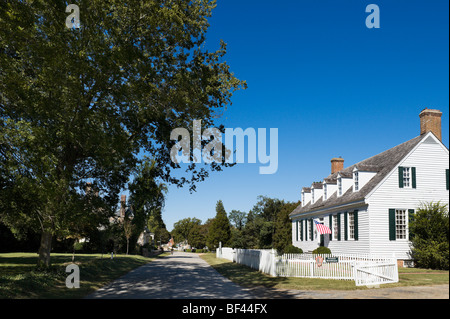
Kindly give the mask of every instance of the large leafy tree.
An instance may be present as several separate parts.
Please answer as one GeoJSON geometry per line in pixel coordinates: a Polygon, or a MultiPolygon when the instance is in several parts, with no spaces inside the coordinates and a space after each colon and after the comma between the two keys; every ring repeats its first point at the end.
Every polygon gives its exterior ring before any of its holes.
{"type": "Polygon", "coordinates": [[[257,248],[264,249],[273,247],[273,236],[275,232],[275,222],[278,214],[284,206],[284,201],[264,196],[258,196],[258,200],[247,216],[247,221],[242,232],[246,248],[257,248]]]}
{"type": "MultiPolygon", "coordinates": [[[[193,189],[196,183],[208,176],[208,168],[189,165],[187,177],[174,177],[172,170],[180,167],[170,160],[170,149],[174,143],[170,138],[170,131],[177,127],[191,128],[193,119],[201,119],[206,127],[212,126],[218,113],[228,104],[234,91],[246,85],[237,79],[223,60],[227,48],[222,41],[218,50],[211,52],[204,48],[208,21],[215,6],[214,0],[158,0],[152,1],[130,0],[78,0],[81,28],[66,28],[66,1],[26,0],[7,0],[2,2],[0,13],[0,207],[2,222],[12,228],[35,228],[42,233],[39,263],[49,266],[52,236],[75,232],[74,228],[82,219],[88,224],[104,221],[113,212],[117,196],[137,161],[137,155],[141,150],[158,162],[161,177],[164,181],[180,185],[187,184],[193,189]],[[90,182],[97,197],[95,204],[85,187],[90,182]],[[101,209],[92,210],[87,207],[92,204],[101,209]]],[[[221,166],[213,162],[211,170],[220,170],[221,166]]]]}
{"type": "Polygon", "coordinates": [[[200,220],[196,218],[185,218],[181,220],[180,220],[175,223],[174,222],[174,227],[171,233],[176,243],[186,241],[190,244],[192,245],[191,240],[191,234],[193,234],[193,231],[197,232],[197,227],[201,227],[201,220],[200,220]]]}
{"type": "Polygon", "coordinates": [[[149,217],[147,222],[147,226],[148,230],[154,234],[155,242],[159,247],[162,243],[167,243],[170,239],[171,237],[162,218],[162,216],[161,209],[157,208],[152,210],[149,217]]]}
{"type": "MultiPolygon", "coordinates": [[[[133,216],[132,223],[134,227],[132,234],[132,246],[133,248],[139,236],[149,224],[149,223],[151,217],[154,230],[158,229],[163,226],[161,211],[164,206],[165,200],[165,195],[167,192],[167,186],[163,183],[157,181],[160,174],[160,168],[154,160],[144,158],[141,163],[137,166],[133,181],[129,183],[130,197],[128,203],[131,209],[133,216]]],[[[162,235],[154,233],[156,235],[162,235]]]]}

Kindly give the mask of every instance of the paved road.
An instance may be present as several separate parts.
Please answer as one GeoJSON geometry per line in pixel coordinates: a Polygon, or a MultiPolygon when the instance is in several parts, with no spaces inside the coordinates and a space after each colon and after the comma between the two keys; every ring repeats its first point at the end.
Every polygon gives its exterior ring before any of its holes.
{"type": "Polygon", "coordinates": [[[114,299],[118,298],[123,299],[127,298],[138,299],[249,299],[255,297],[247,290],[235,284],[222,276],[196,254],[179,252],[174,252],[174,254],[166,257],[157,259],[128,273],[110,284],[98,290],[87,297],[94,299],[103,298],[114,299]]]}
{"type": "Polygon", "coordinates": [[[262,299],[449,299],[449,285],[387,288],[383,288],[364,290],[342,291],[311,291],[259,288],[246,289],[241,287],[222,276],[196,254],[177,252],[164,258],[160,258],[134,270],[92,294],[87,297],[94,299],[102,298],[115,299],[124,299],[128,298],[137,299],[251,299],[255,298],[262,299]]]}

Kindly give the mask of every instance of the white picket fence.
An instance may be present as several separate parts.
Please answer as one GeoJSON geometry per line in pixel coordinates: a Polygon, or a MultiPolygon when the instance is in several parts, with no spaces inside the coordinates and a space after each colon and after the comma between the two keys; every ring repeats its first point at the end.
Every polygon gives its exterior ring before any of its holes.
{"type": "Polygon", "coordinates": [[[273,276],[316,278],[346,280],[354,280],[357,286],[368,285],[374,285],[398,282],[398,269],[397,262],[394,256],[389,257],[370,254],[300,254],[285,254],[278,256],[275,250],[258,250],[236,249],[226,247],[217,249],[216,254],[217,258],[224,258],[234,262],[248,266],[252,268],[273,276]]]}
{"type": "Polygon", "coordinates": [[[216,258],[223,258],[237,263],[242,264],[273,276],[276,276],[276,250],[264,250],[242,249],[236,249],[225,247],[216,249],[216,258]]]}

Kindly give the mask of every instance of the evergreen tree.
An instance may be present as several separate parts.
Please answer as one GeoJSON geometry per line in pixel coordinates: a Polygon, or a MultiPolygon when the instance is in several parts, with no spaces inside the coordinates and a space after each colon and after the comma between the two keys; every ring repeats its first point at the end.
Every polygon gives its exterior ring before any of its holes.
{"type": "Polygon", "coordinates": [[[275,232],[273,236],[273,248],[277,249],[280,253],[284,251],[288,246],[292,245],[292,222],[289,217],[289,215],[299,204],[299,202],[293,203],[288,202],[283,205],[282,209],[278,212],[275,223],[275,232]]]}
{"type": "Polygon", "coordinates": [[[210,249],[215,249],[219,247],[219,242],[222,242],[222,246],[226,246],[226,245],[230,244],[231,238],[231,226],[222,202],[223,201],[219,200],[216,205],[216,215],[209,229],[208,235],[208,239],[207,244],[210,249]]]}

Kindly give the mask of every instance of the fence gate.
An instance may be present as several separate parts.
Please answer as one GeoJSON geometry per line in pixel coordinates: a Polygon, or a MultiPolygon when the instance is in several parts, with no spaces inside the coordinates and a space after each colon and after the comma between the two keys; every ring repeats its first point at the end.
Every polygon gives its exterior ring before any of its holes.
{"type": "Polygon", "coordinates": [[[371,285],[375,285],[398,282],[398,269],[397,265],[396,260],[392,260],[384,263],[373,263],[369,262],[355,263],[353,268],[354,274],[354,278],[356,286],[371,285]]]}

